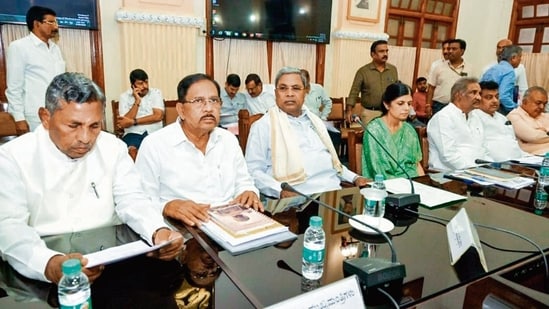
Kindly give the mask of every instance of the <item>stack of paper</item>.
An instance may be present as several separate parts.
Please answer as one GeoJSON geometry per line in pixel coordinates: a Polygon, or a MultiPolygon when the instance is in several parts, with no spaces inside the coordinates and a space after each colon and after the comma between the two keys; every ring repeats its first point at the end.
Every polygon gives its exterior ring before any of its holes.
{"type": "Polygon", "coordinates": [[[457,171],[447,174],[450,178],[454,178],[477,183],[481,185],[494,185],[510,189],[520,189],[531,185],[535,183],[535,179],[527,177],[523,177],[513,173],[492,168],[482,167],[473,168],[461,171],[457,171]]]}

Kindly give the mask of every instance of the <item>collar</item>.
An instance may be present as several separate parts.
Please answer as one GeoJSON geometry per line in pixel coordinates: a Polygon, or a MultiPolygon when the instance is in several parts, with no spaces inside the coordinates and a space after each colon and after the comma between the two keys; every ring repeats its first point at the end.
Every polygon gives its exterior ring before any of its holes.
{"type": "MultiPolygon", "coordinates": [[[[168,134],[166,134],[168,141],[168,143],[174,146],[185,143],[191,143],[191,142],[186,135],[183,130],[181,126],[181,120],[179,116],[178,116],[177,120],[173,123],[167,126],[168,134]]],[[[220,137],[219,130],[224,130],[217,127],[210,132],[208,144],[212,142],[214,143],[218,141],[220,137]]]]}
{"type": "Polygon", "coordinates": [[[42,45],[48,47],[48,44],[50,47],[53,42],[52,43],[51,39],[48,39],[48,43],[47,43],[43,41],[39,38],[33,33],[31,32],[29,35],[30,38],[33,44],[33,45],[37,46],[41,46],[42,45]]]}

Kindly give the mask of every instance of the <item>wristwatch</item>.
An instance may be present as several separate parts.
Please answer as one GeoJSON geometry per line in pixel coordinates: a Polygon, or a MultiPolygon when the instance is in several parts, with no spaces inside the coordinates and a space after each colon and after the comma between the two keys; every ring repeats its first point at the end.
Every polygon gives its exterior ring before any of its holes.
{"type": "Polygon", "coordinates": [[[134,124],[134,126],[138,125],[137,118],[134,118],[133,126],[134,124]]]}

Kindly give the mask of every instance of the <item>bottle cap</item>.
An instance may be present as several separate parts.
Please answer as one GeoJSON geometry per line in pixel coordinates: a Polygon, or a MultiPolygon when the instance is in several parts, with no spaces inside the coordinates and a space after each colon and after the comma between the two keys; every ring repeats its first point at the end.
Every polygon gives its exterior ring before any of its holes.
{"type": "Polygon", "coordinates": [[[544,157],[547,158],[549,158],[549,152],[546,152],[544,157]]]}
{"type": "Polygon", "coordinates": [[[313,216],[311,217],[310,218],[309,225],[312,226],[317,227],[321,227],[322,225],[322,218],[318,216],[313,216]]]}
{"type": "Polygon", "coordinates": [[[542,215],[543,214],[543,210],[541,209],[535,209],[535,211],[534,211],[536,215],[542,215]]]}
{"type": "Polygon", "coordinates": [[[384,180],[384,176],[380,174],[376,174],[378,175],[375,175],[374,180],[374,182],[383,182],[384,180]]]}
{"type": "Polygon", "coordinates": [[[64,275],[70,275],[78,273],[81,271],[81,264],[79,259],[70,259],[62,263],[62,271],[64,275]]]}

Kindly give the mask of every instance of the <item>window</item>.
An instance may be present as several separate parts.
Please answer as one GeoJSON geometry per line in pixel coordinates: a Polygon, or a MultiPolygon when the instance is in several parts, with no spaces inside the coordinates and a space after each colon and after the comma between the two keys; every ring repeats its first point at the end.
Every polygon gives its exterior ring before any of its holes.
{"type": "Polygon", "coordinates": [[[529,0],[515,0],[513,8],[513,14],[511,18],[511,22],[509,36],[514,42],[522,47],[524,51],[532,53],[549,53],[549,1],[529,0]]]}

